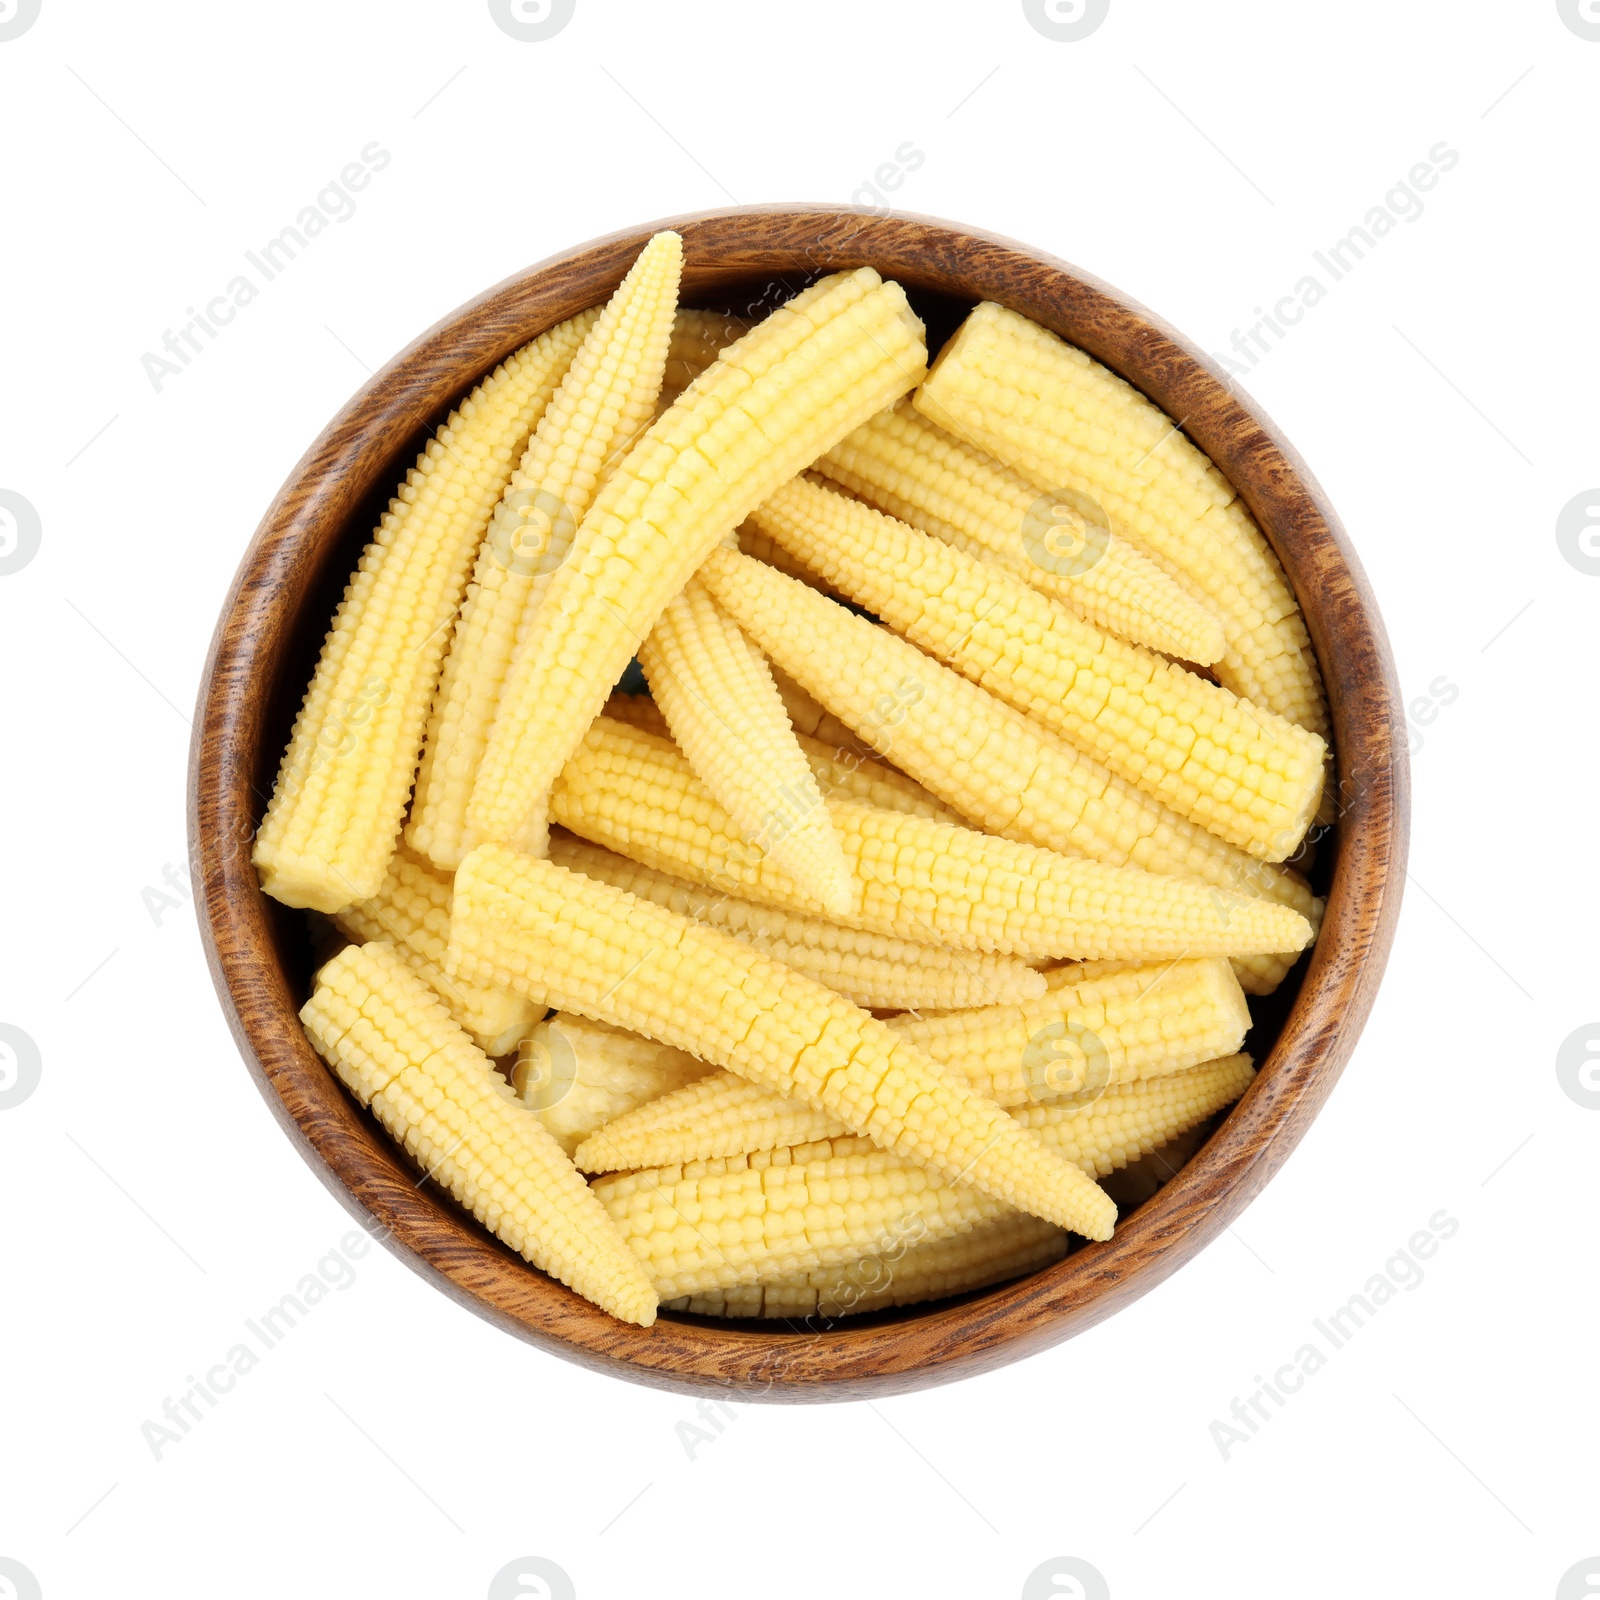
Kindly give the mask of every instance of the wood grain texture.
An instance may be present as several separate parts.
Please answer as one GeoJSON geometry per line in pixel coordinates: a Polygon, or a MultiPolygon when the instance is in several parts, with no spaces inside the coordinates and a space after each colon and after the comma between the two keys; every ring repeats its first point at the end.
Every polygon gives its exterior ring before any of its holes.
{"type": "Polygon", "coordinates": [[[494,287],[429,330],[365,386],[311,446],[264,517],[224,604],[200,689],[190,772],[190,845],[203,882],[196,906],[215,983],[241,1051],[272,1110],[332,1192],[420,1274],[509,1332],[588,1367],[659,1387],[785,1401],[856,1399],[907,1391],[994,1368],[1081,1332],[1151,1289],[1228,1226],[1282,1164],[1332,1089],[1370,1009],[1394,932],[1403,881],[1408,813],[1405,727],[1388,642],[1366,579],[1318,485],[1277,430],[1169,326],[1091,276],[1020,244],[933,219],[789,204],[697,214],[618,233],[548,260],[494,287]],[[296,1017],[312,968],[304,920],[262,896],[248,854],[293,716],[342,585],[400,473],[442,413],[501,358],[557,321],[606,298],[651,233],[667,225],[684,235],[686,302],[760,308],[776,303],[763,284],[797,289],[818,272],[869,264],[911,289],[937,340],[978,299],[1001,301],[1084,347],[1177,418],[1234,484],[1276,548],[1301,601],[1328,687],[1340,776],[1340,818],[1317,865],[1329,902],[1312,960],[1264,1010],[1281,1024],[1252,1089],[1174,1182],[1120,1224],[1113,1241],[1083,1247],[1042,1273],[962,1300],[811,1327],[761,1327],[666,1315],[649,1331],[621,1325],[519,1260],[433,1189],[351,1101],[309,1046],[296,1017]]]}

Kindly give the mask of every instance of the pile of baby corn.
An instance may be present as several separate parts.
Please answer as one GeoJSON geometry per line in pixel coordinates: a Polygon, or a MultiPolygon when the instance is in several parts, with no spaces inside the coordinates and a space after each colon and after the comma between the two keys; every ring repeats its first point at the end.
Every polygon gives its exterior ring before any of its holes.
{"type": "Polygon", "coordinates": [[[323,965],[301,1016],[314,1047],[416,1164],[514,1251],[620,1319],[648,1327],[660,1306],[721,1316],[832,1317],[960,1293],[1034,1270],[1065,1253],[1068,1234],[1109,1239],[1118,1209],[1154,1191],[1251,1081],[1246,993],[1270,993],[1313,937],[1321,906],[1287,861],[1318,812],[1328,754],[1323,693],[1296,601],[1268,544],[1217,468],[1148,400],[1079,350],[996,303],[974,309],[933,366],[904,290],[866,267],[825,277],[758,324],[677,306],[683,242],[670,231],[652,237],[608,303],[558,325],[507,358],[449,415],[402,482],[346,589],[297,720],[253,852],[265,892],[328,917],[348,943],[323,965]],[[636,658],[650,696],[612,693],[636,658]]]}

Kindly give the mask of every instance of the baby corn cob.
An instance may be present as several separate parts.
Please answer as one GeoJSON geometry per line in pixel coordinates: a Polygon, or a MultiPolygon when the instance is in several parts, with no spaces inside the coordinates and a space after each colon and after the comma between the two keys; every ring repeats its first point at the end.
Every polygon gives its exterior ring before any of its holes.
{"type": "Polygon", "coordinates": [[[1017,1005],[987,1007],[926,1018],[909,1016],[890,1018],[885,1024],[927,1052],[951,1075],[1003,1106],[1043,1102],[1140,1078],[1166,1075],[1239,1050],[1251,1021],[1244,994],[1227,960],[1205,959],[1128,965],[1113,973],[1088,977],[1073,985],[1054,985],[1045,998],[1017,1005]]]}
{"type": "Polygon", "coordinates": [[[845,1137],[851,1131],[838,1119],[731,1072],[719,1071],[679,1090],[639,1105],[597,1128],[576,1148],[573,1158],[581,1170],[594,1173],[665,1166],[845,1137]]]}
{"type": "MultiPolygon", "coordinates": [[[[880,1261],[889,1271],[912,1247],[965,1234],[1015,1213],[962,1184],[945,1185],[894,1155],[868,1148],[864,1140],[835,1139],[600,1178],[593,1189],[643,1261],[663,1300],[789,1278],[847,1260],[880,1261]]],[[[1055,1105],[1025,1109],[1015,1118],[1091,1176],[1106,1176],[1240,1097],[1255,1074],[1247,1056],[1233,1056],[1163,1078],[1136,1081],[1055,1105]]]]}
{"type": "MultiPolygon", "coordinates": [[[[1232,958],[1232,966],[1246,995],[1266,995],[1274,993],[1298,959],[1298,954],[1260,954],[1232,958]]],[[[1309,904],[1297,905],[1311,926],[1313,941],[1320,930],[1325,904],[1321,897],[1312,898],[1307,890],[1304,897],[1309,904]]],[[[1302,887],[1297,875],[1289,874],[1302,887]]]]}
{"type": "MultiPolygon", "coordinates": [[[[1309,923],[1290,908],[1262,899],[1250,899],[1177,877],[1107,866],[916,816],[836,800],[826,804],[862,890],[861,909],[840,920],[844,925],[926,943],[1022,956],[1131,959],[1240,954],[1303,948],[1310,936],[1309,923]]],[[[745,843],[681,755],[666,742],[601,718],[592,726],[553,794],[552,817],[574,833],[657,869],[722,891],[814,916],[826,910],[745,843]]]]}
{"type": "Polygon", "coordinates": [[[346,1086],[427,1173],[517,1253],[622,1320],[648,1327],[655,1319],[656,1296],[598,1200],[533,1112],[519,1103],[491,1063],[449,1016],[431,989],[384,943],[349,947],[325,966],[300,1016],[314,1045],[346,1086]]]}
{"type": "Polygon", "coordinates": [[[464,854],[467,805],[517,644],[534,623],[535,612],[596,493],[607,461],[627,448],[651,417],[667,359],[683,253],[679,235],[663,231],[647,244],[588,333],[541,420],[492,518],[445,665],[434,703],[406,839],[444,870],[453,871],[464,854]]]}
{"type": "MultiPolygon", "coordinates": [[[[1273,993],[1298,959],[1295,953],[1230,957],[1230,965],[1245,995],[1264,995],[1273,993]]],[[[1320,925],[1325,904],[1320,898],[1313,899],[1307,891],[1304,905],[1295,904],[1306,917],[1313,931],[1313,938],[1320,925]]],[[[1095,962],[1081,964],[1085,967],[1100,969],[1117,969],[1125,967],[1130,963],[1095,962]]],[[[1054,989],[1057,974],[1049,974],[1054,989]]]]}
{"type": "Polygon", "coordinates": [[[723,934],[596,881],[495,845],[470,854],[456,876],[450,969],[474,981],[507,986],[537,999],[653,1037],[803,1100],[905,1157],[1092,1238],[1109,1237],[1114,1213],[1078,1170],[1043,1156],[994,1105],[947,1081],[922,1053],[834,992],[723,934]]]}
{"type": "Polygon", "coordinates": [[[1065,1254],[1068,1236],[1061,1230],[1024,1214],[1012,1214],[975,1226],[963,1234],[910,1244],[891,1259],[892,1252],[810,1272],[772,1275],[755,1284],[707,1292],[662,1303],[663,1309],[724,1318],[836,1318],[947,1297],[1021,1277],[1053,1263],[1065,1254]]]}
{"type": "MultiPolygon", "coordinates": [[[[1045,999],[1018,1006],[994,1006],[932,1018],[890,1017],[885,1025],[927,1052],[950,1076],[1005,1107],[1037,1103],[1066,1105],[1083,1112],[1109,1087],[1147,1077],[1169,1076],[1236,1051],[1249,1026],[1248,1009],[1226,961],[1208,960],[1155,966],[1110,963],[1121,970],[1056,987],[1045,999]]],[[[588,1172],[665,1166],[838,1137],[844,1126],[794,1099],[721,1071],[621,1115],[585,1139],[573,1159],[588,1172]]]]}
{"type": "Polygon", "coordinates": [[[1093,1177],[1103,1177],[1139,1158],[1241,1097],[1256,1074],[1249,1054],[1235,1054],[1166,1076],[1136,1080],[1048,1105],[1018,1108],[1013,1114],[1018,1122],[1093,1177]]]}
{"type": "Polygon", "coordinates": [[[734,821],[741,834],[835,914],[855,909],[855,885],[840,849],[807,757],[799,745],[763,657],[693,578],[667,606],[638,654],[653,696],[680,748],[734,821]]]}
{"type": "Polygon", "coordinates": [[[642,640],[709,551],[767,494],[855,426],[920,380],[927,360],[921,329],[900,287],[863,268],[821,280],[726,349],[641,439],[596,498],[541,605],[540,623],[511,670],[468,810],[469,838],[541,849],[549,789],[642,640]]]}
{"type": "Polygon", "coordinates": [[[1321,738],[1139,648],[1098,631],[1015,577],[863,504],[802,478],[782,486],[751,515],[755,522],[825,577],[832,587],[863,605],[920,647],[1051,729],[1176,811],[1263,860],[1280,861],[1297,846],[1318,808],[1326,747],[1321,738]]]}
{"type": "Polygon", "coordinates": [[[752,324],[742,317],[720,312],[680,308],[674,319],[663,378],[663,388],[679,392],[688,387],[716,358],[722,350],[749,332],[752,324]]]}
{"type": "MultiPolygon", "coordinates": [[[[959,824],[963,819],[913,780],[889,765],[796,732],[795,736],[824,799],[848,799],[959,824]]],[[[603,716],[664,739],[672,739],[671,729],[648,695],[612,694],[603,709],[603,716]]]]}
{"type": "Polygon", "coordinates": [[[474,553],[516,461],[596,314],[586,313],[564,322],[516,352],[479,384],[428,443],[385,513],[343,596],[286,749],[274,789],[252,855],[265,891],[286,904],[331,912],[377,894],[399,834],[442,658],[474,553]]]}
{"type": "MultiPolygon", "coordinates": [[[[786,1144],[809,1150],[839,1148],[839,1126],[797,1101],[725,1073],[715,1073],[657,1102],[645,1104],[598,1130],[578,1148],[574,1160],[584,1171],[681,1168],[685,1174],[719,1170],[740,1160],[774,1159],[786,1144]]],[[[1012,1115],[1094,1177],[1103,1176],[1148,1152],[1237,1098],[1253,1076],[1248,1056],[1231,1054],[1154,1077],[1095,1087],[1036,1106],[1019,1106],[1012,1115]]]]}
{"type": "Polygon", "coordinates": [[[754,1155],[599,1179],[593,1191],[637,1255],[662,1299],[755,1283],[764,1277],[814,1271],[871,1257],[893,1262],[914,1244],[956,1236],[1010,1212],[1003,1203],[965,1184],[948,1184],[915,1163],[860,1139],[844,1139],[754,1155]]]}
{"type": "Polygon", "coordinates": [[[535,1112],[569,1157],[590,1134],[631,1110],[715,1072],[714,1068],[686,1053],[634,1034],[577,1016],[558,1013],[538,1024],[522,1043],[512,1081],[512,1088],[535,1112]]]}
{"type": "Polygon", "coordinates": [[[986,830],[1048,849],[1199,879],[1223,890],[1261,895],[1308,911],[1310,892],[1292,872],[1258,860],[1167,808],[959,674],[926,656],[907,641],[748,558],[720,548],[704,564],[700,576],[725,608],[773,659],[800,676],[856,729],[941,799],[986,830]]]}
{"type": "Polygon", "coordinates": [[[1021,1002],[1046,993],[1046,980],[1041,974],[1010,957],[950,949],[847,928],[835,922],[737,899],[675,878],[560,831],[551,836],[550,859],[561,866],[653,902],[690,919],[731,934],[766,955],[818,981],[862,1008],[885,1010],[943,1010],[1021,1002]]]}
{"type": "Polygon", "coordinates": [[[450,930],[451,883],[401,844],[391,859],[378,894],[334,914],[334,924],[354,942],[390,941],[398,955],[435,988],[453,1017],[488,1056],[497,1057],[512,1052],[531,1029],[541,1013],[522,996],[472,985],[450,977],[444,969],[450,930]]]}
{"type": "Polygon", "coordinates": [[[937,428],[906,399],[869,420],[818,461],[817,470],[881,510],[976,557],[996,563],[1101,629],[1154,650],[1204,665],[1222,656],[1226,642],[1220,622],[1136,547],[1114,532],[1093,504],[1073,505],[1071,497],[1042,496],[1038,487],[997,460],[937,428]]]}
{"type": "Polygon", "coordinates": [[[966,319],[915,398],[918,411],[934,423],[1008,463],[1045,490],[1065,489],[1089,496],[1178,583],[1222,622],[1228,646],[1214,668],[1220,681],[1243,698],[1324,736],[1329,731],[1321,684],[1299,609],[1276,557],[1226,479],[1157,406],[1088,355],[1011,310],[985,302],[966,319]]]}

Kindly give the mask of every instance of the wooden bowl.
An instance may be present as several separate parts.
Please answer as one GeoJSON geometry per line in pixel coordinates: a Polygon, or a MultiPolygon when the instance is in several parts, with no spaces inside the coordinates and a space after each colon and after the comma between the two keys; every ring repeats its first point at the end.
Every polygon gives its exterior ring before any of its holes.
{"type": "Polygon", "coordinates": [[[265,516],[224,604],[200,690],[191,761],[190,845],[204,879],[198,914],[215,982],[238,1044],[265,1098],[315,1171],[352,1212],[421,1275],[509,1332],[592,1369],[665,1388],[802,1402],[869,1397],[921,1388],[997,1367],[1072,1336],[1149,1291],[1226,1227],[1282,1164],[1325,1099],[1355,1043],[1380,979],[1400,904],[1407,831],[1407,757],[1400,697],[1384,630],[1364,574],[1316,484],[1278,432],[1184,339],[1135,303],[1063,262],[1007,240],[928,218],[786,204],[704,213],[619,233],[559,255],[500,284],[445,318],[367,383],[310,448],[265,516]],[[1120,1223],[1111,1242],[1084,1246],[1044,1272],[958,1300],[807,1327],[723,1322],[665,1313],[649,1331],[618,1323],[518,1259],[424,1180],[315,1056],[296,1019],[313,967],[306,920],[263,896],[248,854],[295,713],[338,596],[393,487],[430,429],[499,360],[547,327],[608,297],[649,235],[668,225],[684,236],[684,301],[761,312],[820,272],[869,264],[905,285],[927,321],[934,350],[972,303],[994,298],[1060,333],[1127,378],[1182,425],[1231,480],[1271,540],[1301,601],[1329,692],[1339,769],[1340,822],[1322,844],[1316,877],[1329,902],[1313,956],[1258,1013],[1252,1044],[1262,1069],[1248,1093],[1175,1180],[1120,1223]]]}

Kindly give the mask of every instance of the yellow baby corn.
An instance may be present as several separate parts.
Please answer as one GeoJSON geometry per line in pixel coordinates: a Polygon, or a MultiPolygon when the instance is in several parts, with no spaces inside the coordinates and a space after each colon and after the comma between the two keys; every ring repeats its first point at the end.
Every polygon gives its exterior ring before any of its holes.
{"type": "Polygon", "coordinates": [[[841,853],[807,756],[799,746],[765,660],[693,578],[667,606],[638,653],[651,692],[681,750],[732,818],[741,835],[835,914],[854,910],[855,884],[841,853]]]}
{"type": "Polygon", "coordinates": [[[651,417],[667,357],[683,255],[680,236],[664,231],[647,244],[587,334],[542,418],[490,521],[435,697],[406,840],[443,870],[454,871],[465,851],[466,809],[516,647],[531,627],[541,598],[569,550],[578,525],[595,496],[607,461],[629,446],[651,417]]]}
{"type": "Polygon", "coordinates": [[[814,1316],[830,1319],[947,1297],[1021,1277],[1051,1264],[1066,1254],[1068,1237],[1063,1231],[1032,1217],[1015,1213],[975,1226],[963,1233],[915,1243],[841,1265],[809,1272],[771,1275],[758,1283],[664,1301],[662,1309],[723,1318],[805,1319],[814,1316]]]}
{"type": "MultiPolygon", "coordinates": [[[[1299,958],[1297,954],[1259,954],[1251,956],[1232,958],[1232,966],[1246,995],[1267,995],[1275,992],[1299,958]]],[[[1314,940],[1320,929],[1326,901],[1319,897],[1312,898],[1306,889],[1305,898],[1308,904],[1297,905],[1311,926],[1314,940]]],[[[1299,885],[1298,875],[1291,875],[1299,885]]]]}
{"type": "Polygon", "coordinates": [[[1114,1212],[1076,1169],[1045,1156],[997,1107],[948,1081],[921,1052],[835,993],[731,937],[566,869],[494,845],[472,852],[457,873],[449,966],[452,972],[642,1033],[802,1100],[903,1156],[1090,1237],[1109,1238],[1114,1212]]]}
{"type": "MultiPolygon", "coordinates": [[[[1008,1108],[1038,1103],[1068,1105],[1076,1112],[1109,1087],[1144,1078],[1169,1076],[1236,1051],[1249,1027],[1248,1009],[1226,961],[1210,960],[1151,965],[1109,963],[1119,970],[1056,986],[1047,998],[1018,1006],[995,1006],[923,1019],[907,1016],[888,1019],[885,1025],[924,1050],[954,1079],[1008,1108]]],[[[576,1164],[590,1172],[664,1166],[834,1138],[847,1131],[843,1125],[797,1100],[721,1071],[635,1108],[601,1127],[575,1151],[576,1164]]]]}
{"type": "MultiPolygon", "coordinates": [[[[1057,957],[1143,959],[1303,949],[1312,931],[1303,917],[1288,907],[1169,876],[1101,865],[917,816],[837,800],[826,802],[846,856],[862,885],[862,908],[839,922],[920,942],[1036,958],[1057,957]]],[[[574,833],[660,870],[728,893],[816,916],[827,910],[736,836],[731,822],[680,754],[667,742],[601,718],[592,725],[552,796],[552,818],[574,833]]]]}
{"type": "Polygon", "coordinates": [[[675,878],[559,830],[551,835],[550,859],[562,866],[653,902],[690,919],[731,934],[770,957],[824,984],[860,1007],[878,1010],[948,1010],[1025,1001],[1047,993],[1045,976],[1011,957],[920,943],[846,927],[834,921],[739,899],[675,878]]]}
{"type": "MultiPolygon", "coordinates": [[[[1239,956],[1229,957],[1229,963],[1245,995],[1271,993],[1297,959],[1297,955],[1269,955],[1239,956]]],[[[1044,975],[1051,991],[1096,977],[1127,970],[1138,964],[1125,961],[1088,961],[1045,970],[1044,975]]],[[[1320,924],[1324,903],[1321,899],[1311,900],[1308,894],[1309,909],[1303,911],[1314,932],[1320,924]]]]}
{"type": "MultiPolygon", "coordinates": [[[[946,1185],[896,1156],[867,1147],[864,1140],[838,1138],[730,1157],[689,1162],[598,1179],[593,1188],[641,1259],[663,1300],[783,1279],[846,1261],[880,1262],[889,1271],[912,1247],[967,1233],[1014,1212],[962,1184],[946,1185]]],[[[1090,1175],[1104,1175],[1137,1159],[1241,1096],[1254,1076],[1248,1055],[1198,1065],[1173,1076],[1127,1083],[1056,1105],[1026,1108],[1015,1118],[1090,1175]]]]}
{"type": "MultiPolygon", "coordinates": [[[[1174,582],[1142,551],[1115,533],[1091,503],[1048,494],[997,460],[950,435],[919,414],[909,398],[869,420],[818,461],[817,470],[881,510],[976,557],[997,563],[1101,629],[1154,650],[1202,665],[1218,660],[1225,648],[1224,631],[1215,616],[1174,582]]],[[[741,535],[741,550],[757,555],[741,535]]]]}
{"type": "Polygon", "coordinates": [[[452,1015],[487,1055],[497,1057],[514,1050],[538,1019],[540,1012],[522,996],[473,985],[450,977],[444,970],[450,930],[451,885],[448,880],[402,845],[395,851],[378,894],[333,914],[336,926],[355,942],[390,941],[398,955],[436,989],[452,1015]]]}
{"type": "MultiPolygon", "coordinates": [[[[960,824],[961,817],[896,768],[848,749],[796,732],[795,736],[824,799],[846,799],[960,824]]],[[[603,709],[603,716],[670,741],[673,736],[665,719],[648,695],[612,694],[603,709]]]]}
{"type": "Polygon", "coordinates": [[[663,1299],[753,1283],[770,1276],[805,1272],[875,1257],[893,1261],[912,1245],[957,1235],[1009,1213],[1005,1204],[965,1184],[950,1184],[915,1163],[858,1139],[844,1139],[681,1168],[664,1168],[600,1179],[593,1188],[663,1299]]]}
{"type": "Polygon", "coordinates": [[[916,398],[917,409],[934,423],[1014,467],[1043,489],[1075,491],[1102,506],[1112,525],[1150,553],[1159,566],[1222,622],[1228,646],[1215,667],[1219,680],[1239,695],[1319,734],[1327,734],[1327,715],[1317,668],[1294,596],[1275,555],[1224,476],[1158,407],[1103,365],[1017,313],[987,302],[974,311],[946,347],[916,398]]]}
{"type": "MultiPolygon", "coordinates": [[[[1316,812],[1323,781],[1324,743],[1316,734],[1240,701],[1232,693],[1146,651],[1098,631],[1020,580],[883,513],[802,478],[784,485],[754,512],[751,519],[825,577],[833,588],[862,604],[914,643],[1046,726],[1173,809],[1261,859],[1277,862],[1294,851],[1316,812]]],[[[812,601],[808,609],[817,613],[828,603],[812,601]]]]}
{"type": "MultiPolygon", "coordinates": [[[[1231,956],[1230,965],[1245,995],[1264,995],[1273,993],[1299,958],[1298,954],[1231,956]]],[[[1319,898],[1313,899],[1307,891],[1304,906],[1292,901],[1307,919],[1315,935],[1320,926],[1325,903],[1319,898]]],[[[1095,962],[1082,964],[1085,968],[1103,969],[1119,969],[1130,964],[1121,962],[1095,962]]],[[[1048,974],[1055,988],[1055,978],[1060,974],[1048,974]]]]}
{"type": "Polygon", "coordinates": [[[1057,951],[1088,958],[1155,959],[1185,956],[1251,954],[1266,949],[1303,948],[1312,935],[1309,923],[1291,908],[1262,899],[1249,899],[1184,879],[1070,858],[1031,846],[936,822],[841,802],[831,808],[845,852],[864,884],[860,924],[961,948],[990,949],[1033,959],[1057,951]]]}
{"type": "Polygon", "coordinates": [[[796,1146],[778,1147],[735,1157],[702,1159],[670,1166],[608,1175],[594,1185],[597,1191],[601,1188],[616,1202],[638,1193],[659,1190],[664,1183],[694,1182],[704,1178],[828,1161],[864,1154],[885,1154],[867,1137],[850,1134],[796,1146]]]}
{"type": "Polygon", "coordinates": [[[801,679],[861,734],[942,800],[988,831],[1062,852],[1199,879],[1222,889],[1262,895],[1308,909],[1310,893],[1292,872],[1260,861],[1138,790],[1040,725],[891,632],[736,552],[717,549],[699,574],[723,606],[767,654],[801,679]]]}
{"type": "Polygon", "coordinates": [[[480,383],[430,440],[384,514],[343,596],[286,750],[253,853],[264,889],[285,904],[330,912],[377,894],[398,836],[444,651],[477,545],[527,440],[595,316],[586,312],[552,329],[511,356],[480,383]]]}
{"type": "Polygon", "coordinates": [[[600,1126],[575,1149],[573,1160],[583,1171],[599,1173],[637,1168],[653,1168],[844,1137],[851,1131],[838,1119],[729,1071],[718,1071],[684,1088],[639,1105],[600,1126]]]}
{"type": "Polygon", "coordinates": [[[1015,1120],[1093,1177],[1102,1177],[1150,1152],[1239,1098],[1256,1075],[1249,1054],[1236,1054],[1165,1076],[1136,1080],[1048,1105],[1017,1108],[1015,1120]]]}
{"type": "Polygon", "coordinates": [[[634,1108],[713,1073],[716,1069],[692,1056],[655,1041],[575,1015],[557,1013],[534,1027],[520,1048],[511,1083],[516,1093],[530,1106],[569,1156],[590,1134],[634,1108]]]}
{"type": "Polygon", "coordinates": [[[1239,1050],[1251,1023],[1244,993],[1227,960],[1205,959],[1128,965],[1113,973],[1087,977],[1074,984],[1054,984],[1046,997],[1017,1005],[987,1007],[926,1018],[907,1016],[888,1019],[887,1025],[931,1055],[947,1072],[1004,1107],[1041,1102],[1139,1078],[1166,1075],[1239,1050]]]}
{"type": "MultiPolygon", "coordinates": [[[[812,1152],[842,1149],[840,1126],[795,1100],[725,1073],[715,1073],[657,1102],[645,1104],[600,1129],[579,1147],[574,1160],[585,1171],[680,1168],[684,1176],[722,1170],[738,1163],[778,1160],[787,1143],[794,1161],[810,1159],[812,1152]]],[[[1041,1105],[1018,1106],[1012,1116],[1093,1176],[1103,1176],[1148,1152],[1238,1097],[1253,1076],[1248,1055],[1232,1055],[1189,1065],[1178,1071],[1085,1090],[1041,1105]]]]}
{"type": "Polygon", "coordinates": [[[821,280],[725,350],[642,438],[598,495],[541,604],[540,620],[508,678],[468,810],[468,838],[542,849],[549,789],[644,637],[708,552],[768,493],[865,419],[919,381],[926,367],[923,331],[900,287],[863,268],[821,280]]]}
{"type": "Polygon", "coordinates": [[[348,948],[320,971],[315,991],[300,1013],[308,1036],[342,1081],[426,1173],[511,1248],[611,1314],[644,1327],[654,1322],[657,1298],[599,1202],[535,1114],[519,1102],[490,1062],[447,1013],[435,994],[383,942],[348,948]]]}

